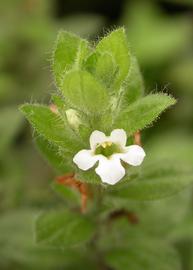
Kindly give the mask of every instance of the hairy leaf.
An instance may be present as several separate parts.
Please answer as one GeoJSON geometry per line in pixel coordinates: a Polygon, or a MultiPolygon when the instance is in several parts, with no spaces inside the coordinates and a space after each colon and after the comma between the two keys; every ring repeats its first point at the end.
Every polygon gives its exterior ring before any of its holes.
{"type": "Polygon", "coordinates": [[[120,28],[114,31],[113,31],[108,35],[101,40],[96,47],[96,52],[98,52],[101,54],[107,53],[112,55],[113,58],[118,69],[112,88],[116,91],[120,91],[119,90],[123,82],[126,78],[129,71],[130,63],[130,57],[127,39],[126,37],[124,28],[120,28]]]}
{"type": "Polygon", "coordinates": [[[59,114],[56,114],[51,111],[49,107],[44,106],[40,105],[34,105],[26,104],[22,106],[21,105],[20,109],[24,114],[29,121],[37,132],[47,139],[48,141],[52,142],[66,150],[68,152],[75,152],[79,149],[81,148],[81,144],[78,139],[72,131],[64,120],[60,118],[59,114]]]}
{"type": "Polygon", "coordinates": [[[60,210],[62,211],[51,211],[43,214],[38,217],[36,224],[36,242],[54,246],[70,248],[68,247],[73,246],[83,243],[89,240],[92,236],[94,231],[94,226],[92,222],[84,215],[78,213],[74,213],[69,211],[60,210]]]}
{"type": "Polygon", "coordinates": [[[73,107],[80,110],[86,112],[84,113],[100,114],[108,108],[109,104],[109,100],[107,91],[91,74],[86,71],[71,71],[65,75],[62,86],[62,92],[68,103],[73,107]]]}
{"type": "Polygon", "coordinates": [[[40,151],[45,158],[49,163],[51,165],[59,172],[62,173],[66,173],[73,172],[73,168],[70,164],[69,160],[67,160],[65,156],[61,154],[60,148],[46,140],[41,136],[37,136],[35,140],[37,146],[40,151]]]}
{"type": "Polygon", "coordinates": [[[118,69],[117,65],[116,65],[115,61],[111,55],[112,54],[107,53],[103,53],[98,55],[97,60],[95,67],[95,71],[94,74],[98,80],[100,80],[108,89],[112,85],[116,76],[118,69]]]}
{"type": "Polygon", "coordinates": [[[143,80],[139,67],[136,57],[132,56],[131,59],[131,64],[129,72],[127,79],[127,83],[125,89],[124,93],[123,91],[122,102],[122,107],[126,107],[130,104],[134,102],[141,97],[144,93],[144,84],[143,80]]]}
{"type": "Polygon", "coordinates": [[[88,41],[85,40],[71,33],[64,31],[60,31],[62,32],[59,32],[54,52],[53,61],[53,69],[57,85],[60,86],[62,82],[65,72],[72,68],[74,66],[78,67],[82,65],[84,59],[90,52],[88,41]]]}
{"type": "Polygon", "coordinates": [[[139,130],[141,130],[152,123],[152,122],[156,120],[159,115],[170,106],[174,104],[175,104],[176,100],[173,98],[165,94],[152,94],[138,100],[132,104],[126,109],[120,112],[116,118],[115,117],[114,128],[123,128],[130,135],[139,130]]]}

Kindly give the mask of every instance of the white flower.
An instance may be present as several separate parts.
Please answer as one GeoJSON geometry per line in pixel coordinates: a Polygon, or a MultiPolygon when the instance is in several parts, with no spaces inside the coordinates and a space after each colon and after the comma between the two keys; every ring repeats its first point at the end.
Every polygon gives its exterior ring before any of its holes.
{"type": "Polygon", "coordinates": [[[126,132],[122,129],[116,129],[111,132],[110,136],[106,136],[104,133],[97,130],[93,131],[90,137],[90,150],[81,150],[74,156],[73,161],[80,169],[85,171],[89,169],[95,165],[97,161],[99,162],[97,167],[95,171],[101,178],[102,182],[114,185],[124,177],[125,173],[125,169],[120,161],[123,161],[133,166],[137,166],[141,164],[145,156],[145,153],[142,147],[135,145],[126,146],[127,137],[126,132]]]}

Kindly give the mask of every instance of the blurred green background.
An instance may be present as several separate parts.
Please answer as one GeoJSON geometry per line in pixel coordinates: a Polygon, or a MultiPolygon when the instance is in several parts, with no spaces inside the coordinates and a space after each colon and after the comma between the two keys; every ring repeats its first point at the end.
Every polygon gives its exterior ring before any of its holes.
{"type": "MultiPolygon", "coordinates": [[[[38,247],[34,244],[33,227],[33,222],[40,210],[65,203],[52,192],[50,185],[56,174],[52,169],[43,159],[33,143],[30,127],[18,111],[18,105],[29,101],[44,103],[50,101],[49,95],[55,89],[49,63],[54,42],[59,29],[69,30],[89,39],[95,41],[108,30],[123,24],[126,28],[131,49],[138,59],[145,82],[147,93],[157,91],[170,93],[178,99],[178,104],[172,109],[163,115],[157,124],[143,133],[143,141],[146,152],[153,157],[162,156],[167,159],[168,156],[193,166],[193,0],[152,0],[146,1],[74,0],[8,0],[0,2],[0,269],[54,269],[64,269],[65,257],[62,251],[51,250],[38,247]]],[[[168,237],[178,248],[184,270],[193,270],[193,203],[192,190],[190,186],[187,190],[169,199],[146,205],[146,215],[153,224],[153,232],[161,237],[168,237]]]]}

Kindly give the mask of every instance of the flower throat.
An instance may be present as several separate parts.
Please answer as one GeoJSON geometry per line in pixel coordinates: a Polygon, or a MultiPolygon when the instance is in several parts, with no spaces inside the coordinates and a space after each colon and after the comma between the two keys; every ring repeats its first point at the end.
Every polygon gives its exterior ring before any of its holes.
{"type": "Polygon", "coordinates": [[[95,150],[95,155],[99,155],[100,154],[106,157],[110,157],[113,154],[117,153],[121,153],[121,150],[119,146],[111,142],[106,141],[106,142],[103,143],[98,145],[95,150]]]}

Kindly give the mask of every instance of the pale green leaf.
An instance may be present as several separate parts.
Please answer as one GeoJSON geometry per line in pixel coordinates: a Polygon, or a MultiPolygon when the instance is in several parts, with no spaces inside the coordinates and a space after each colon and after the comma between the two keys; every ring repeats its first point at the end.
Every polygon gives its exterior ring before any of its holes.
{"type": "Polygon", "coordinates": [[[49,107],[44,106],[40,105],[33,105],[27,104],[21,106],[20,109],[24,114],[30,123],[31,123],[35,130],[49,141],[52,142],[58,146],[63,148],[66,151],[71,153],[73,152],[77,153],[76,152],[81,149],[81,144],[76,136],[68,126],[66,122],[59,115],[52,112],[49,107]]]}
{"type": "Polygon", "coordinates": [[[85,59],[84,67],[87,71],[93,74],[94,74],[96,66],[98,55],[99,57],[99,53],[96,53],[94,50],[94,52],[90,54],[86,60],[85,59]]]}
{"type": "Polygon", "coordinates": [[[64,174],[65,173],[73,172],[74,169],[73,168],[70,164],[69,160],[67,160],[65,155],[62,155],[60,149],[55,145],[46,140],[41,136],[37,136],[35,140],[37,146],[41,153],[48,162],[51,165],[59,172],[64,174]]]}
{"type": "Polygon", "coordinates": [[[99,114],[100,114],[108,108],[109,104],[109,100],[107,91],[91,74],[86,71],[80,71],[76,70],[78,71],[72,71],[66,74],[63,81],[62,88],[62,92],[67,101],[70,105],[76,109],[77,109],[86,113],[99,114]]]}
{"type": "Polygon", "coordinates": [[[62,32],[59,32],[54,52],[53,59],[53,69],[55,77],[56,83],[60,86],[62,82],[63,77],[66,71],[70,69],[74,66],[78,67],[82,65],[84,58],[86,58],[90,52],[90,50],[89,45],[87,41],[75,35],[65,31],[60,31],[62,32]]]}
{"type": "Polygon", "coordinates": [[[126,37],[124,28],[120,28],[114,31],[113,31],[108,35],[101,40],[96,47],[96,52],[102,54],[106,53],[111,55],[115,61],[118,70],[113,83],[112,88],[113,90],[118,91],[126,78],[129,71],[130,63],[130,57],[127,39],[126,37]]]}
{"type": "Polygon", "coordinates": [[[97,79],[100,80],[108,89],[112,85],[116,76],[118,69],[112,56],[108,53],[104,53],[99,55],[98,56],[95,68],[95,73],[94,73],[97,79]]]}
{"type": "Polygon", "coordinates": [[[120,112],[116,118],[115,117],[114,128],[122,128],[130,135],[139,130],[143,129],[149,125],[158,118],[159,115],[170,106],[175,104],[176,100],[173,98],[165,94],[151,94],[147,96],[138,100],[132,104],[126,109],[120,112]]]}
{"type": "Polygon", "coordinates": [[[130,104],[134,102],[138,99],[143,96],[144,92],[144,84],[143,80],[138,63],[136,57],[132,56],[131,59],[131,64],[129,72],[127,79],[127,83],[126,84],[124,93],[123,91],[122,100],[122,107],[126,107],[130,104]]]}

